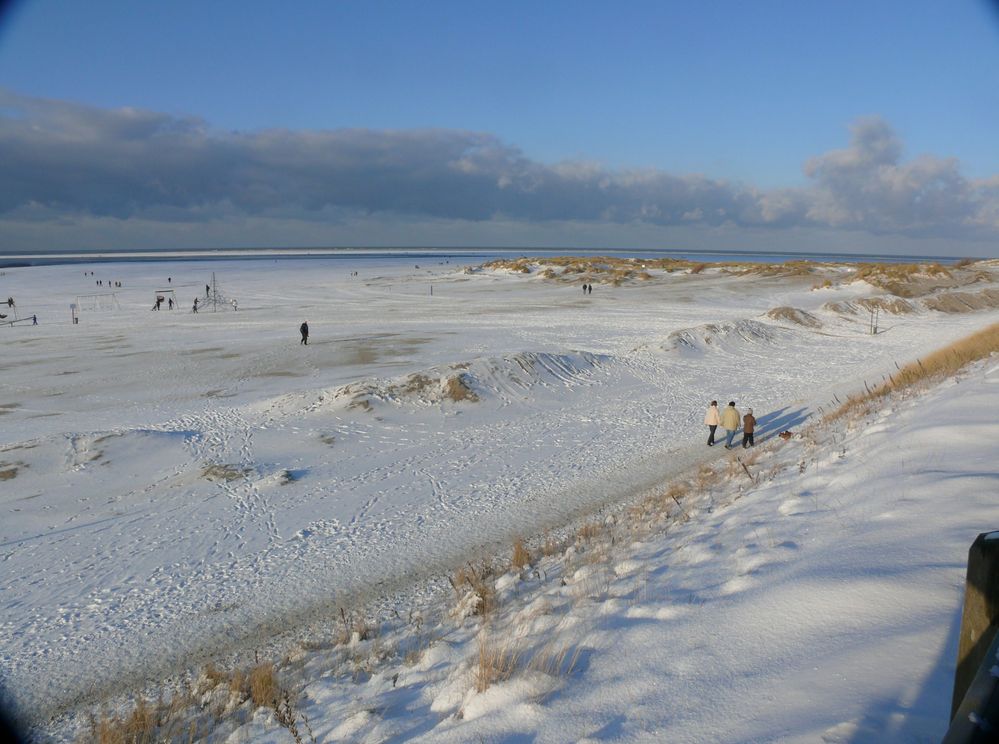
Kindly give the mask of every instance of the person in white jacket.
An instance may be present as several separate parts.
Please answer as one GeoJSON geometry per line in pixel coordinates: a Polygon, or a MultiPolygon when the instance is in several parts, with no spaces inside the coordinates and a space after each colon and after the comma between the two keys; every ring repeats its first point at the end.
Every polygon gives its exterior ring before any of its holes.
{"type": "Polygon", "coordinates": [[[716,429],[721,423],[720,415],[718,409],[718,404],[716,400],[712,400],[705,416],[704,422],[709,428],[709,436],[707,442],[708,446],[713,446],[716,429]]]}

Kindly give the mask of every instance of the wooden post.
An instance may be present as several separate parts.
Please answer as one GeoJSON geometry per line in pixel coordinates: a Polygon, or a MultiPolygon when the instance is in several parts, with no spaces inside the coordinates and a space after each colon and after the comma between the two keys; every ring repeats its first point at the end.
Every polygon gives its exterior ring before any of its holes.
{"type": "Polygon", "coordinates": [[[981,533],[969,549],[966,585],[951,713],[953,720],[995,636],[999,619],[999,532],[981,533]]]}

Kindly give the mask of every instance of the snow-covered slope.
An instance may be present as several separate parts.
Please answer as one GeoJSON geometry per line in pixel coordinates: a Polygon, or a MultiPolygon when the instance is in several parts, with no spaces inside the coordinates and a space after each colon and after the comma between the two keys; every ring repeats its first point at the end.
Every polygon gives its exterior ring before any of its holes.
{"type": "MultiPolygon", "coordinates": [[[[301,653],[286,668],[300,726],[307,720],[318,741],[465,742],[469,741],[874,742],[938,742],[948,726],[967,551],[977,534],[999,527],[994,411],[999,410],[998,356],[918,396],[891,401],[873,416],[807,428],[787,444],[773,437],[757,450],[721,456],[711,464],[718,475],[695,474],[677,503],[668,499],[608,515],[575,538],[567,550],[491,579],[497,607],[484,617],[453,614],[435,624],[400,623],[374,640],[355,640],[334,651],[301,653]],[[483,669],[496,675],[482,690],[483,669]],[[669,516],[651,514],[668,503],[669,516]]],[[[267,711],[249,708],[222,727],[232,741],[281,742],[288,734],[267,711]]]]}
{"type": "Polygon", "coordinates": [[[952,314],[922,311],[888,320],[877,337],[866,334],[865,322],[820,309],[825,302],[859,297],[857,286],[811,291],[805,284],[750,277],[692,276],[582,293],[576,288],[498,272],[463,273],[458,267],[413,268],[396,264],[288,260],[267,265],[256,261],[77,265],[6,270],[0,288],[40,323],[1,329],[0,479],[0,660],[7,690],[34,720],[227,649],[259,646],[275,632],[327,622],[330,611],[405,589],[407,604],[435,600],[441,583],[422,584],[467,558],[555,527],[606,503],[627,498],[704,459],[702,414],[708,399],[731,400],[754,409],[765,430],[800,425],[835,392],[878,378],[903,362],[997,319],[997,310],[952,314]],[[201,295],[213,270],[227,296],[239,298],[239,312],[149,311],[153,295],[168,276],[179,297],[201,295]],[[79,325],[71,325],[67,304],[95,287],[90,269],[119,282],[120,312],[83,312],[79,325]],[[822,318],[818,331],[766,318],[768,308],[798,307],[822,318]],[[674,343],[680,337],[719,339],[689,354],[674,343]],[[300,346],[296,328],[305,319],[312,328],[309,346],[300,346]]]}

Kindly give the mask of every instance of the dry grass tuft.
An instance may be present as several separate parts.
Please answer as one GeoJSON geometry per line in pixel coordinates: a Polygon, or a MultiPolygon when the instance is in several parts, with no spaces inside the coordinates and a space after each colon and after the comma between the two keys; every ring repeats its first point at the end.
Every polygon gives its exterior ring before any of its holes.
{"type": "Polygon", "coordinates": [[[376,635],[377,627],[370,625],[364,616],[353,613],[348,613],[341,607],[339,611],[341,620],[340,626],[334,640],[335,645],[346,645],[356,641],[363,641],[368,640],[376,635]]]}
{"type": "Polygon", "coordinates": [[[857,311],[856,307],[850,302],[841,301],[839,302],[829,302],[824,304],[821,308],[840,314],[848,314],[855,315],[857,311]]]}
{"type": "Polygon", "coordinates": [[[521,570],[530,565],[532,561],[532,557],[530,553],[527,549],[522,538],[517,538],[514,543],[513,547],[513,551],[511,559],[511,565],[517,569],[521,570]]]}
{"type": "Polygon", "coordinates": [[[852,396],[842,405],[827,416],[831,420],[836,420],[848,414],[864,410],[871,404],[893,392],[907,389],[921,383],[935,381],[956,373],[968,364],[985,358],[999,351],[999,322],[949,345],[912,364],[907,365],[890,377],[887,382],[873,388],[865,387],[865,393],[852,396]]]}
{"type": "Polygon", "coordinates": [[[210,689],[224,682],[228,682],[231,678],[231,674],[218,670],[210,661],[203,669],[202,675],[206,682],[205,688],[210,689]]]}
{"type": "Polygon", "coordinates": [[[948,286],[953,278],[952,272],[938,263],[924,264],[889,264],[865,263],[858,266],[853,277],[858,280],[863,280],[874,286],[879,287],[899,297],[916,297],[943,286],[948,286]]]}
{"type": "Polygon", "coordinates": [[[818,328],[822,326],[821,321],[809,312],[800,309],[787,306],[782,306],[771,309],[766,313],[767,317],[776,320],[785,321],[812,328],[818,328]]]}
{"type": "Polygon", "coordinates": [[[694,480],[694,484],[698,491],[704,492],[710,486],[716,483],[719,477],[717,472],[711,466],[703,463],[699,468],[694,480]]]}
{"type": "Polygon", "coordinates": [[[493,572],[491,568],[485,565],[476,567],[468,563],[466,567],[459,568],[454,577],[450,580],[453,588],[459,600],[464,600],[469,592],[473,592],[476,602],[471,614],[477,616],[489,616],[496,606],[495,588],[492,580],[493,572]]]}
{"type": "Polygon", "coordinates": [[[586,542],[592,540],[600,534],[603,528],[602,524],[598,522],[590,522],[578,528],[576,535],[577,542],[586,542]]]}
{"type": "Polygon", "coordinates": [[[479,400],[479,396],[472,390],[468,383],[466,375],[462,374],[457,374],[446,379],[444,396],[455,402],[466,400],[465,401],[475,402],[479,400]]]}
{"type": "Polygon", "coordinates": [[[915,307],[909,302],[904,299],[896,297],[872,297],[870,298],[862,298],[855,300],[856,304],[868,311],[875,310],[875,309],[892,314],[899,315],[911,313],[915,311],[915,307]]]}
{"type": "Polygon", "coordinates": [[[999,290],[991,289],[986,289],[979,292],[955,292],[939,294],[924,301],[925,306],[929,309],[949,313],[962,313],[999,307],[999,290]]]}
{"type": "Polygon", "coordinates": [[[783,277],[811,275],[823,268],[823,264],[807,260],[791,260],[776,264],[766,263],[754,263],[742,262],[731,264],[743,275],[776,276],[783,277]]]}
{"type": "Polygon", "coordinates": [[[302,723],[309,736],[309,740],[314,743],[317,741],[307,718],[304,714],[299,714],[292,702],[290,692],[284,691],[281,697],[273,706],[274,717],[278,724],[286,729],[297,744],[303,744],[304,740],[301,731],[298,726],[298,719],[301,715],[302,723]]]}
{"type": "Polygon", "coordinates": [[[429,389],[434,385],[436,381],[425,375],[420,373],[413,373],[408,376],[403,384],[397,388],[394,387],[390,388],[390,393],[395,393],[414,394],[421,393],[429,389]]]}
{"type": "Polygon", "coordinates": [[[571,675],[577,664],[583,649],[580,645],[575,647],[568,645],[557,647],[548,644],[529,655],[523,646],[512,641],[501,642],[482,633],[478,639],[477,664],[475,670],[475,690],[480,693],[485,691],[493,684],[509,680],[521,669],[541,673],[551,677],[565,677],[571,675]]]}
{"type": "Polygon", "coordinates": [[[572,674],[578,662],[583,650],[582,646],[573,647],[568,645],[558,647],[546,646],[534,654],[527,666],[530,670],[540,672],[552,677],[566,677],[572,674]]]}
{"type": "Polygon", "coordinates": [[[256,707],[263,707],[272,708],[277,705],[281,694],[281,690],[274,664],[264,663],[258,665],[251,670],[248,677],[250,698],[256,707]]]}
{"type": "Polygon", "coordinates": [[[521,650],[513,645],[504,643],[498,643],[480,635],[478,641],[478,662],[476,668],[476,691],[481,693],[488,689],[493,683],[505,681],[511,678],[518,666],[521,654],[521,650]]]}
{"type": "Polygon", "coordinates": [[[687,495],[688,491],[688,487],[685,483],[673,482],[668,488],[665,493],[665,497],[682,509],[681,499],[687,495]]]}
{"type": "Polygon", "coordinates": [[[553,537],[549,532],[545,537],[545,541],[542,547],[542,554],[546,557],[554,555],[562,551],[563,546],[561,542],[553,537]]]}
{"type": "Polygon", "coordinates": [[[140,697],[131,712],[123,716],[111,716],[103,713],[100,717],[91,715],[85,741],[97,744],[151,744],[163,742],[185,741],[194,742],[199,734],[197,720],[189,720],[188,716],[194,704],[188,695],[178,694],[167,704],[161,700],[154,704],[140,697]]]}
{"type": "Polygon", "coordinates": [[[91,740],[97,744],[145,744],[157,741],[158,717],[155,709],[141,697],[135,707],[129,715],[123,717],[102,715],[99,719],[92,718],[90,724],[91,740]]]}

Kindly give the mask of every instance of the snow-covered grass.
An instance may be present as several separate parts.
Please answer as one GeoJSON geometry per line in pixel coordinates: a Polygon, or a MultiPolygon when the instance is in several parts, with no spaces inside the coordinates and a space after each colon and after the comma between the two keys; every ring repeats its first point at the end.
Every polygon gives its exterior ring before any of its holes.
{"type": "Polygon", "coordinates": [[[991,486],[988,413],[996,372],[983,365],[921,398],[888,398],[884,409],[809,429],[814,413],[949,341],[996,322],[996,311],[944,315],[919,308],[867,334],[867,319],[823,307],[877,296],[864,282],[813,290],[811,278],[664,273],[591,294],[522,273],[369,265],[355,278],[340,264],[289,262],[214,265],[241,309],[234,313],[150,313],[147,300],[164,275],[203,292],[205,264],[125,264],[99,267],[125,282],[120,314],[86,315],[79,326],[53,321],[64,297],[78,294],[82,266],[13,271],[19,306],[36,308],[42,325],[7,329],[0,470],[15,473],[0,484],[3,619],[0,625],[5,684],[41,731],[70,739],[86,718],[48,718],[148,682],[152,701],[168,672],[195,704],[173,715],[220,740],[289,741],[290,723],[321,740],[674,740],[857,739],[941,729],[948,704],[951,642],[967,545],[997,514],[979,492],[991,486]],[[760,426],[756,452],[729,454],[704,448],[701,416],[712,397],[754,407],[760,426]],[[276,665],[279,704],[259,706],[232,690],[260,661],[276,665]],[[765,316],[774,307],[797,308],[819,319],[819,329],[765,316]],[[313,331],[308,348],[298,344],[297,325],[307,318],[313,331]],[[227,672],[216,685],[201,670],[208,659],[227,672]],[[477,688],[482,657],[501,671],[477,688]],[[804,435],[785,443],[772,435],[785,428],[804,435]],[[456,401],[450,379],[472,395],[456,401]]]}
{"type": "Polygon", "coordinates": [[[991,356],[999,351],[999,324],[994,324],[965,338],[959,340],[935,351],[925,357],[910,363],[890,374],[886,382],[852,396],[838,409],[834,412],[833,416],[845,416],[855,412],[859,408],[876,405],[878,401],[893,392],[907,389],[916,385],[954,374],[970,363],[991,356]]]}

